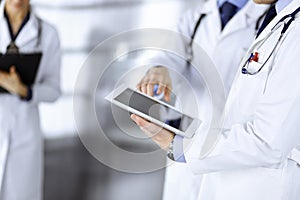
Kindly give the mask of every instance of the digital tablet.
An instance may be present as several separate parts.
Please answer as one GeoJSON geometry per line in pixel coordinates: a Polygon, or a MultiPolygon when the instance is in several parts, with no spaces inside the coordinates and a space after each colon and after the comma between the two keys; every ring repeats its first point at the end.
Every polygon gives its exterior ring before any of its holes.
{"type": "Polygon", "coordinates": [[[141,92],[127,87],[122,85],[109,94],[106,98],[115,105],[124,109],[131,113],[136,114],[176,134],[180,135],[184,137],[191,138],[195,133],[199,126],[201,122],[200,120],[183,113],[174,107],[141,92]]]}
{"type": "MultiPolygon", "coordinates": [[[[19,54],[0,54],[0,70],[8,72],[11,66],[15,66],[16,70],[19,75],[21,80],[25,85],[29,86],[33,85],[35,80],[38,69],[42,55],[42,53],[28,53],[24,54],[23,53],[19,54]]],[[[6,90],[0,87],[0,93],[7,92],[6,90]]]]}

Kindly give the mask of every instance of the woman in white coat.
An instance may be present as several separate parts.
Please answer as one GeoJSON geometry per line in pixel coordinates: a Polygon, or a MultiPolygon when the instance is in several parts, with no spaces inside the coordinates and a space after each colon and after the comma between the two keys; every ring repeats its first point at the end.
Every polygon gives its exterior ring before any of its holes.
{"type": "Polygon", "coordinates": [[[30,6],[29,0],[7,0],[1,2],[0,11],[0,50],[3,54],[7,52],[7,48],[10,44],[14,44],[18,47],[19,53],[25,53],[42,52],[42,57],[39,66],[37,76],[33,85],[29,87],[22,83],[14,67],[11,67],[9,72],[0,71],[0,86],[10,93],[0,93],[0,197],[1,200],[38,200],[42,199],[43,156],[43,137],[40,129],[38,105],[41,102],[53,102],[60,96],[60,63],[61,59],[60,46],[57,32],[53,27],[36,17],[30,6]]]}
{"type": "MultiPolygon", "coordinates": [[[[228,1],[236,3],[239,7],[238,10],[231,19],[227,22],[226,26],[222,29],[220,13],[220,8],[226,1],[210,0],[192,11],[188,11],[179,22],[177,28],[178,32],[190,38],[194,35],[194,44],[198,45],[205,50],[215,65],[223,81],[226,95],[228,94],[231,85],[236,71],[240,62],[254,38],[258,28],[257,24],[259,24],[266,11],[269,6],[255,4],[252,0],[234,1],[228,1]],[[198,21],[199,23],[198,28],[195,28],[198,21]]],[[[167,167],[165,179],[164,199],[168,200],[171,199],[176,200],[187,199],[192,200],[196,199],[201,181],[201,176],[195,176],[185,163],[175,163],[167,167]]],[[[165,85],[164,91],[167,98],[171,88],[172,82],[175,82],[173,91],[181,101],[192,98],[192,96],[187,96],[186,92],[182,93],[180,90],[185,91],[185,89],[180,87],[177,81],[168,79],[168,71],[164,68],[153,67],[139,83],[139,88],[144,92],[153,96],[153,85],[157,84],[161,86],[165,85]]],[[[199,116],[202,121],[203,131],[207,131],[211,118],[211,97],[206,87],[201,87],[200,84],[205,85],[205,82],[200,82],[197,86],[199,106],[201,111],[201,116],[199,116]]],[[[186,62],[180,63],[181,59],[178,61],[164,54],[158,55],[150,61],[154,63],[161,63],[161,66],[178,66],[179,70],[185,72],[186,62]]],[[[187,113],[192,113],[195,109],[191,104],[181,105],[187,113]]],[[[194,73],[189,73],[189,80],[194,79],[198,77],[191,77],[194,73]]],[[[186,47],[189,48],[189,41],[187,41],[186,47]]]]}
{"type": "MultiPolygon", "coordinates": [[[[221,130],[220,137],[212,151],[204,157],[200,155],[201,145],[190,149],[185,155],[186,162],[195,174],[204,174],[199,194],[199,200],[246,200],[261,199],[284,200],[298,200],[300,196],[300,179],[299,152],[300,136],[299,131],[300,87],[299,78],[300,70],[299,66],[300,20],[299,16],[300,6],[299,0],[254,0],[259,3],[276,3],[275,7],[278,14],[259,35],[251,46],[238,71],[230,91],[225,108],[225,125],[221,130]]],[[[173,137],[170,132],[164,130],[152,138],[162,146],[167,145],[173,137]]],[[[139,126],[147,127],[148,134],[152,132],[154,125],[136,116],[132,116],[139,126]]]]}

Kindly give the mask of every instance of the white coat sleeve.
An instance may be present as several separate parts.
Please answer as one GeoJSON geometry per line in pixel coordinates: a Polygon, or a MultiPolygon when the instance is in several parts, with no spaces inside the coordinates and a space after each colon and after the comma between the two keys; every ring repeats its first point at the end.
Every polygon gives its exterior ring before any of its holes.
{"type": "Polygon", "coordinates": [[[299,45],[300,41],[300,36],[299,31],[294,31],[288,36],[278,52],[274,61],[272,70],[268,79],[265,92],[259,99],[252,120],[239,124],[234,124],[227,130],[223,130],[220,138],[215,148],[210,154],[205,157],[200,158],[199,153],[187,153],[185,157],[193,172],[197,174],[221,171],[226,170],[232,170],[259,167],[280,168],[287,158],[292,149],[300,143],[300,136],[299,132],[300,128],[300,89],[299,76],[300,72],[299,59],[300,49],[299,45]]]}
{"type": "Polygon", "coordinates": [[[43,53],[38,76],[39,80],[38,79],[32,88],[32,98],[29,103],[34,104],[41,102],[54,102],[59,97],[61,93],[60,84],[60,76],[61,58],[61,54],[60,43],[58,35],[56,31],[53,27],[44,27],[43,33],[45,38],[42,41],[43,48],[43,53]]]}

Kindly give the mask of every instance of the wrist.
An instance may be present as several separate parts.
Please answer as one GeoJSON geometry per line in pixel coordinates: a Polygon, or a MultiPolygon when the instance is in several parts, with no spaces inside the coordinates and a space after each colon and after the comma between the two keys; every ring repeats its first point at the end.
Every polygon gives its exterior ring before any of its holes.
{"type": "Polygon", "coordinates": [[[25,98],[28,94],[28,87],[26,85],[22,84],[20,84],[17,90],[17,94],[22,98],[25,98]]]}
{"type": "Polygon", "coordinates": [[[173,135],[172,139],[168,146],[167,151],[167,157],[170,159],[174,161],[175,160],[174,155],[174,150],[173,149],[174,145],[174,141],[175,135],[173,135]]]}

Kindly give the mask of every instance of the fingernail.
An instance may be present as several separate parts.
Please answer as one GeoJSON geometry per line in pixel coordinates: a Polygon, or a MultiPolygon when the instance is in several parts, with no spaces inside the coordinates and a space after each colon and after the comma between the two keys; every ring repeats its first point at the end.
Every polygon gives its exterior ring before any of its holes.
{"type": "Polygon", "coordinates": [[[133,114],[129,117],[131,117],[131,119],[135,120],[136,118],[137,117],[133,114]]]}

